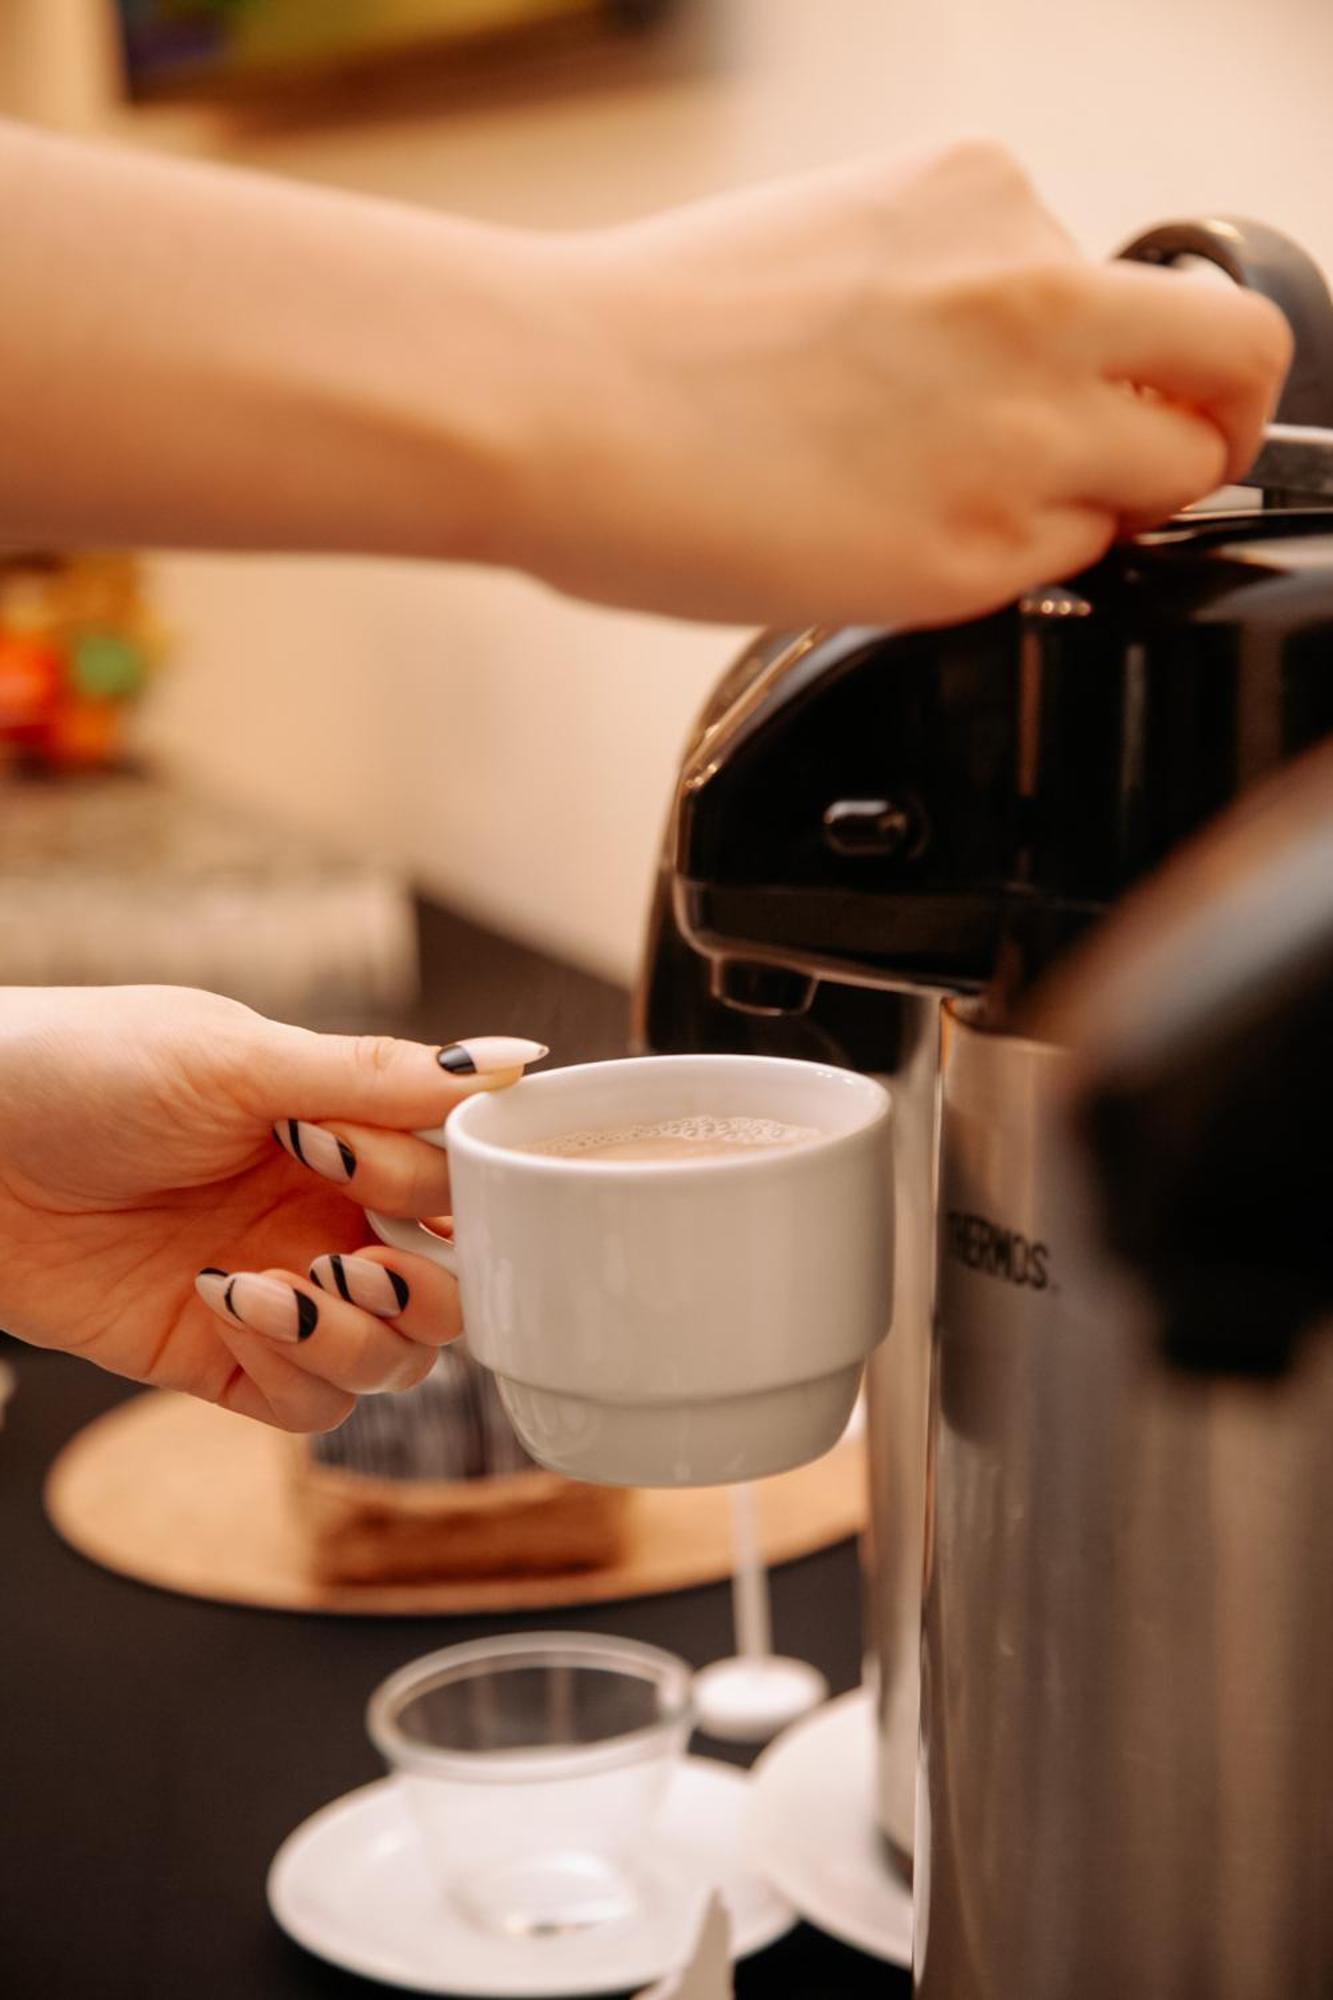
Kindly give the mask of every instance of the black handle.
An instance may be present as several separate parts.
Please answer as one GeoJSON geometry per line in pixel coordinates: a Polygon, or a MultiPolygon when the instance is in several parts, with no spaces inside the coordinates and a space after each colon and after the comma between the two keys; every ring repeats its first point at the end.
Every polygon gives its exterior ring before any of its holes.
{"type": "Polygon", "coordinates": [[[1296,241],[1266,224],[1238,217],[1216,217],[1170,222],[1146,231],[1120,251],[1121,258],[1166,266],[1192,256],[1212,262],[1237,283],[1265,295],[1282,310],[1292,327],[1295,343],[1294,361],[1274,420],[1279,423],[1333,428],[1333,298],[1319,266],[1296,241]]]}

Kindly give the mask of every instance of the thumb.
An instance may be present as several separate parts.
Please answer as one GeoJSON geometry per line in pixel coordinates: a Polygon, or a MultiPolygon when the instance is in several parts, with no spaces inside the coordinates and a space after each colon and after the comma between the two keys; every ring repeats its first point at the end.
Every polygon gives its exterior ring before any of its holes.
{"type": "Polygon", "coordinates": [[[436,1125],[466,1096],[516,1083],[527,1065],[541,1060],[549,1052],[542,1043],[514,1037],[471,1037],[439,1047],[378,1035],[349,1036],[317,1033],[285,1024],[268,1023],[248,1084],[256,1112],[266,1123],[284,1117],[317,1121],[342,1118],[387,1129],[411,1129],[436,1125]]]}

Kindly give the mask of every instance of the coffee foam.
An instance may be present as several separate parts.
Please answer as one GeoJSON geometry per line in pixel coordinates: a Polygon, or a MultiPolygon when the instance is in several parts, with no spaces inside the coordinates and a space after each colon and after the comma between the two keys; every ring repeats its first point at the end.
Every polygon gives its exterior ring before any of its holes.
{"type": "Polygon", "coordinates": [[[689,1146],[714,1148],[759,1149],[790,1146],[820,1137],[819,1128],[799,1126],[777,1120],[736,1115],[726,1116],[703,1113],[618,1127],[573,1132],[545,1141],[532,1143],[526,1150],[569,1157],[643,1143],[681,1141],[683,1151],[689,1146]]]}

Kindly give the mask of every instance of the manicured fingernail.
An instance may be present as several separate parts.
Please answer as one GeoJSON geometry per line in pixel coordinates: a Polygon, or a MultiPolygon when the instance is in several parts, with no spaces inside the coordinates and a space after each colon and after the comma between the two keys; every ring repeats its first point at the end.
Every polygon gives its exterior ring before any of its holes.
{"type": "Polygon", "coordinates": [[[521,1069],[549,1055],[549,1048],[537,1042],[514,1037],[485,1036],[470,1038],[449,1044],[438,1052],[437,1061],[443,1069],[458,1076],[487,1075],[505,1070],[521,1069]]]}
{"type": "Polygon", "coordinates": [[[410,1288],[403,1276],[371,1259],[334,1253],[317,1258],[309,1268],[309,1277],[322,1289],[336,1294],[346,1301],[377,1316],[394,1317],[404,1311],[410,1299],[410,1288]]]}
{"type": "Polygon", "coordinates": [[[213,1310],[274,1341],[299,1342],[309,1337],[318,1322],[318,1303],[283,1281],[254,1273],[227,1274],[210,1267],[198,1273],[195,1286],[201,1297],[213,1310]]]}
{"type": "Polygon", "coordinates": [[[357,1164],[355,1153],[345,1141],[320,1126],[304,1121],[289,1119],[277,1122],[273,1128],[274,1137],[297,1161],[328,1179],[345,1184],[353,1178],[357,1164]]]}

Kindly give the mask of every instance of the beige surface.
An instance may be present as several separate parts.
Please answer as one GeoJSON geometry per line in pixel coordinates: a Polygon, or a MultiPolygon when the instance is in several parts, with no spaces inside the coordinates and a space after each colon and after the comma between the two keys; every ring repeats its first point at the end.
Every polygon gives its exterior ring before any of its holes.
{"type": "MultiPolygon", "coordinates": [[[[184,1397],[149,1391],[98,1419],[72,1440],[53,1465],[44,1497],[51,1522],[71,1545],[100,1564],[153,1585],[211,1599],[282,1609],[373,1614],[483,1611],[566,1606],[669,1592],[725,1577],[730,1569],[730,1517],[727,1490],[639,1491],[633,1497],[627,1556],[612,1567],[554,1576],[469,1578],[415,1585],[330,1585],[319,1582],[310,1560],[308,1531],[293,1503],[288,1437],[184,1397]]],[[[764,1550],[770,1564],[794,1559],[858,1532],[865,1514],[864,1457],[860,1441],[848,1440],[816,1465],[763,1482],[756,1487],[764,1550]]]]}

